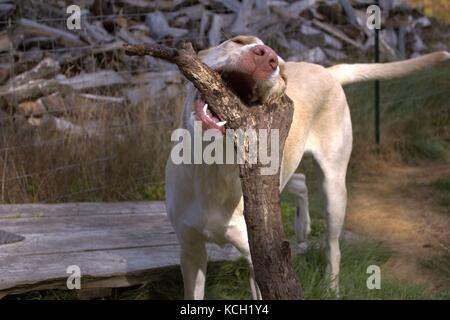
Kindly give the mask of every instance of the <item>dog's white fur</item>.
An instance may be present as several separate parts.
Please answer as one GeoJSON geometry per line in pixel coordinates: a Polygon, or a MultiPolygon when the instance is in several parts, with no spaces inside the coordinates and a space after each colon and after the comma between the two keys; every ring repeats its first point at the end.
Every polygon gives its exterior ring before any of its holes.
{"type": "MultiPolygon", "coordinates": [[[[344,221],[347,197],[345,180],[348,163],[352,147],[352,128],[349,109],[342,85],[359,81],[391,78],[408,74],[447,59],[450,55],[446,52],[437,52],[407,61],[383,64],[338,65],[330,68],[303,62],[285,62],[279,57],[279,66],[267,82],[258,84],[262,98],[286,89],[287,95],[294,101],[295,109],[291,128],[285,144],[281,169],[281,191],[285,188],[296,196],[298,207],[295,224],[297,242],[304,242],[310,230],[307,192],[304,175],[294,174],[304,153],[311,153],[319,166],[325,203],[327,230],[327,267],[331,288],[337,291],[340,260],[339,239],[344,221]]],[[[166,199],[167,211],[181,245],[181,269],[183,274],[185,299],[203,299],[207,261],[205,242],[213,242],[221,245],[228,243],[234,245],[249,262],[251,274],[250,284],[253,298],[260,300],[261,296],[255,281],[252,266],[245,222],[243,214],[243,200],[237,165],[174,165],[169,157],[166,168],[166,199]]],[[[259,38],[242,36],[227,41],[216,47],[203,51],[199,55],[205,63],[214,69],[234,66],[241,55],[248,51],[251,46],[263,43],[259,38]]],[[[193,121],[192,106],[196,90],[190,85],[182,120],[182,127],[193,131],[193,121]]]]}

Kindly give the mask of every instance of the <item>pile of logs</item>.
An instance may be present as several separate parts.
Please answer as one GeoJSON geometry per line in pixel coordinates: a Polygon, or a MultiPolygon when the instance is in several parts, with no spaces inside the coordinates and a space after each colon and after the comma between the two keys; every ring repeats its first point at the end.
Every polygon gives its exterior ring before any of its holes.
{"type": "MultiPolygon", "coordinates": [[[[150,57],[141,58],[126,56],[121,49],[124,43],[134,44],[161,43],[174,47],[183,41],[191,41],[197,50],[215,45],[237,34],[255,34],[274,48],[287,60],[307,61],[326,65],[338,61],[351,61],[355,56],[371,58],[374,41],[374,31],[366,27],[366,8],[374,1],[366,0],[306,0],[284,1],[256,0],[82,0],[76,1],[54,0],[0,0],[0,110],[28,113],[50,112],[64,102],[64,92],[71,91],[88,101],[116,104],[137,104],[143,101],[166,99],[179,95],[183,87],[182,79],[174,66],[150,57]],[[81,9],[81,29],[69,30],[67,26],[67,6],[77,3],[81,9]]],[[[380,0],[382,11],[382,29],[380,33],[380,42],[384,59],[391,60],[410,57],[434,50],[448,50],[449,28],[424,15],[420,9],[411,7],[406,0],[380,0]]]]}

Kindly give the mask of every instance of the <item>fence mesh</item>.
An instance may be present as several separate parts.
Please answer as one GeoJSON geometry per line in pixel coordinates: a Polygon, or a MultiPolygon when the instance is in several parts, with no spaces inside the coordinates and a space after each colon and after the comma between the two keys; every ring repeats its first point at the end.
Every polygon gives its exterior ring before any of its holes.
{"type": "MultiPolygon", "coordinates": [[[[213,38],[210,32],[214,17],[231,22],[238,16],[231,7],[220,5],[214,1],[202,8],[207,11],[209,26],[202,26],[204,12],[197,12],[200,8],[182,13],[181,11],[209,1],[75,1],[81,8],[90,7],[92,12],[82,15],[82,29],[72,31],[67,29],[67,3],[63,1],[44,2],[26,0],[14,2],[12,13],[0,13],[0,78],[1,86],[0,131],[0,159],[1,201],[5,203],[95,200],[150,199],[161,198],[165,162],[169,152],[171,131],[178,126],[184,94],[184,80],[178,75],[175,67],[152,58],[128,57],[120,50],[122,43],[161,43],[175,47],[182,41],[191,41],[197,50],[209,47],[213,38]],[[187,29],[187,33],[179,37],[168,36],[153,38],[147,35],[147,14],[162,12],[170,22],[171,31],[187,29]],[[48,71],[36,78],[31,77],[22,82],[18,76],[28,73],[47,57],[58,63],[57,72],[48,71]],[[24,98],[21,93],[31,86],[39,87],[38,92],[24,98]],[[154,8],[123,5],[129,3],[154,3],[154,8]],[[60,86],[65,80],[70,86],[60,86]]],[[[281,24],[275,7],[270,7],[264,18],[275,21],[257,21],[262,29],[252,32],[275,49],[282,57],[302,60],[298,56],[302,49],[321,46],[324,39],[306,30],[314,19],[327,14],[326,8],[314,15],[308,14],[281,24]]],[[[371,42],[363,43],[367,50],[356,50],[351,43],[340,41],[341,49],[325,48],[329,59],[321,62],[326,65],[341,62],[371,62],[374,57],[371,42]]],[[[347,31],[349,35],[356,32],[353,24],[336,16],[336,29],[347,31]]],[[[426,99],[432,96],[449,94],[446,88],[427,94],[413,94],[415,99],[426,99]]],[[[231,37],[233,33],[221,28],[219,42],[231,37]]],[[[402,99],[382,99],[383,106],[394,105],[402,99]]],[[[419,81],[427,81],[436,75],[425,74],[419,81]]],[[[318,59],[311,49],[311,60],[318,59]]],[[[436,47],[430,46],[425,51],[432,51],[436,47]]],[[[255,1],[257,6],[265,1],[255,1]]],[[[383,60],[389,58],[384,53],[383,60]]]]}

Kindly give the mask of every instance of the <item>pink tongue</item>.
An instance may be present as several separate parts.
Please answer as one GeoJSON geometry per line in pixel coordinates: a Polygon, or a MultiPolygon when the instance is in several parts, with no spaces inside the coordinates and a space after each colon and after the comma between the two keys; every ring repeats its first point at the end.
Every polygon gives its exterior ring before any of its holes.
{"type": "Polygon", "coordinates": [[[203,110],[205,103],[204,99],[201,96],[196,102],[196,113],[197,117],[199,117],[203,124],[207,129],[213,128],[214,129],[218,129],[223,132],[224,132],[224,127],[221,127],[216,124],[220,120],[216,117],[211,115],[211,114],[208,109],[209,117],[203,112],[203,110]]]}

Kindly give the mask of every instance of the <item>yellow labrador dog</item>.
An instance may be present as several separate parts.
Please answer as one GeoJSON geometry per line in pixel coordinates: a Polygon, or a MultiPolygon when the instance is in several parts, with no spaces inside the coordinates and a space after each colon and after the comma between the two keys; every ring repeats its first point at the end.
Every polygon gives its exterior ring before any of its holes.
{"type": "MultiPolygon", "coordinates": [[[[262,102],[270,96],[284,92],[294,101],[295,109],[292,124],[285,146],[281,164],[281,191],[285,188],[296,195],[299,209],[296,217],[295,228],[298,242],[304,241],[310,230],[306,187],[304,176],[294,174],[305,152],[312,154],[320,169],[326,210],[327,232],[327,267],[331,288],[337,291],[340,260],[339,238],[343,226],[346,209],[347,195],[345,182],[347,167],[352,147],[352,127],[349,109],[342,85],[351,83],[376,79],[386,79],[406,75],[450,58],[448,52],[438,52],[400,62],[377,64],[338,65],[330,68],[304,62],[285,62],[258,38],[251,36],[238,36],[212,48],[199,52],[202,61],[220,73],[227,84],[247,105],[262,102]]],[[[166,168],[166,199],[167,211],[181,245],[181,266],[184,282],[184,293],[186,299],[203,299],[207,261],[205,242],[213,242],[220,245],[231,242],[249,262],[251,273],[250,283],[253,299],[260,299],[261,295],[255,282],[251,261],[245,220],[243,214],[243,199],[237,165],[221,164],[177,164],[169,157],[166,168]]],[[[194,134],[194,121],[200,121],[203,129],[215,128],[223,131],[224,122],[208,109],[207,104],[194,87],[190,85],[182,119],[182,127],[194,134]]],[[[229,139],[225,134],[224,139],[229,139]]]]}

